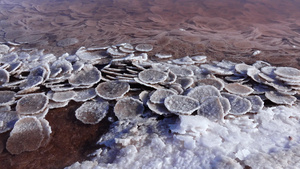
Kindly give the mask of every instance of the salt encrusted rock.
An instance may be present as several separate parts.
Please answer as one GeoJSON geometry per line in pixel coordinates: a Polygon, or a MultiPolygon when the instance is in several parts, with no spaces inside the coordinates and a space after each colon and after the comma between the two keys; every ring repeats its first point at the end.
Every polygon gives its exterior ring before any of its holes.
{"type": "Polygon", "coordinates": [[[102,100],[98,100],[96,101],[89,101],[82,104],[75,112],[75,114],[76,118],[85,124],[96,124],[102,120],[106,115],[108,111],[109,107],[109,103],[106,101],[102,100]]]}
{"type": "Polygon", "coordinates": [[[61,102],[57,102],[50,100],[49,99],[48,108],[51,109],[52,109],[64,107],[68,105],[69,101],[61,102]]]}
{"type": "Polygon", "coordinates": [[[104,82],[99,84],[96,88],[96,91],[97,95],[98,95],[104,99],[111,100],[112,100],[123,97],[129,90],[130,89],[130,85],[129,84],[125,82],[115,81],[107,81],[109,82],[104,82]]]}
{"type": "Polygon", "coordinates": [[[203,64],[202,63],[201,68],[203,68],[214,74],[221,75],[230,75],[234,74],[234,71],[230,69],[219,67],[221,66],[207,64],[203,64]]]}
{"type": "Polygon", "coordinates": [[[218,97],[219,100],[222,105],[224,111],[224,115],[228,114],[231,109],[231,107],[230,103],[228,99],[224,97],[218,97]]]}
{"type": "Polygon", "coordinates": [[[72,65],[73,69],[73,72],[77,72],[83,69],[85,65],[82,61],[77,61],[72,65]]]}
{"type": "Polygon", "coordinates": [[[37,93],[35,94],[29,94],[24,96],[19,100],[18,101],[16,107],[16,111],[21,114],[26,115],[31,114],[35,114],[39,113],[45,109],[49,101],[48,102],[48,97],[43,93],[37,93]]]}
{"type": "Polygon", "coordinates": [[[12,129],[15,123],[19,118],[18,113],[14,111],[6,110],[2,110],[0,113],[0,133],[3,133],[7,131],[12,129]]]}
{"type": "Polygon", "coordinates": [[[249,68],[253,68],[253,66],[245,64],[246,63],[239,63],[241,64],[236,64],[235,69],[238,73],[246,75],[244,74],[247,74],[247,72],[249,68]]]}
{"type": "Polygon", "coordinates": [[[84,47],[81,47],[81,48],[77,50],[76,55],[81,61],[89,63],[97,63],[97,61],[102,59],[107,58],[107,56],[103,56],[101,55],[97,52],[91,52],[87,51],[84,47]]]}
{"type": "Polygon", "coordinates": [[[174,91],[178,94],[182,94],[184,91],[181,85],[177,83],[172,83],[174,84],[169,85],[169,89],[174,91]]]}
{"type": "Polygon", "coordinates": [[[24,117],[17,121],[12,131],[11,132],[6,144],[6,149],[12,154],[19,154],[25,151],[33,151],[37,150],[40,146],[44,138],[43,132],[43,128],[40,121],[35,117],[24,117]]]}
{"type": "Polygon", "coordinates": [[[198,109],[200,105],[198,100],[197,100],[193,98],[188,96],[176,95],[171,95],[164,100],[164,104],[165,106],[170,112],[181,115],[189,115],[191,114],[198,109]]]}
{"type": "Polygon", "coordinates": [[[179,66],[171,66],[170,65],[169,70],[175,74],[175,75],[180,76],[185,76],[183,77],[188,76],[193,76],[194,74],[192,70],[188,68],[186,68],[179,66]]]}
{"type": "Polygon", "coordinates": [[[82,102],[92,99],[97,96],[96,92],[94,88],[88,88],[90,89],[86,89],[75,91],[76,92],[76,96],[72,99],[77,102],[82,102]]]}
{"type": "Polygon", "coordinates": [[[274,72],[276,75],[288,78],[295,79],[300,79],[300,70],[297,69],[292,67],[277,67],[275,71],[274,69],[274,72]]]}
{"type": "Polygon", "coordinates": [[[225,89],[229,92],[233,94],[242,95],[247,95],[251,94],[254,90],[251,88],[245,85],[244,85],[237,83],[230,83],[225,85],[225,89]]]}
{"type": "Polygon", "coordinates": [[[177,78],[177,75],[171,71],[168,72],[168,76],[167,79],[162,83],[167,84],[171,84],[175,82],[177,78]]]}
{"type": "Polygon", "coordinates": [[[134,78],[134,82],[135,82],[144,86],[151,87],[149,88],[159,89],[163,88],[161,85],[157,84],[152,84],[146,83],[142,81],[138,78],[134,78]]]}
{"type": "Polygon", "coordinates": [[[185,90],[191,86],[193,85],[194,81],[195,80],[191,77],[179,77],[177,78],[175,83],[180,84],[183,89],[185,90]]]}
{"type": "Polygon", "coordinates": [[[61,47],[65,47],[73,45],[79,42],[80,41],[76,38],[67,38],[60,40],[57,42],[57,46],[61,47]]]}
{"type": "Polygon", "coordinates": [[[221,90],[219,91],[223,90],[224,86],[224,83],[221,79],[217,78],[206,78],[202,79],[195,81],[195,85],[197,86],[204,85],[211,85],[215,87],[219,90],[221,90]]]}
{"type": "Polygon", "coordinates": [[[53,92],[53,94],[51,98],[53,101],[58,102],[64,102],[72,100],[77,94],[76,92],[71,90],[72,91],[67,91],[53,92]]]}
{"type": "Polygon", "coordinates": [[[289,95],[276,91],[268,91],[270,92],[266,92],[265,95],[268,99],[274,103],[279,104],[285,104],[290,105],[294,104],[294,103],[297,99],[296,97],[289,95]]]}
{"type": "Polygon", "coordinates": [[[145,83],[154,84],[161,82],[163,82],[167,79],[168,75],[167,73],[157,70],[151,69],[147,69],[143,71],[138,74],[138,78],[145,83]]]}
{"type": "Polygon", "coordinates": [[[150,97],[150,101],[153,103],[164,103],[165,98],[171,95],[175,95],[176,94],[173,90],[165,89],[159,89],[154,92],[153,93],[150,97]]]}
{"type": "Polygon", "coordinates": [[[185,57],[173,60],[171,61],[174,63],[180,65],[190,65],[195,63],[189,56],[185,56],[185,57]]]}
{"type": "Polygon", "coordinates": [[[169,110],[163,105],[165,104],[159,104],[151,103],[149,100],[146,104],[151,111],[159,115],[164,115],[166,116],[171,114],[169,110]]]}
{"type": "Polygon", "coordinates": [[[18,57],[17,53],[13,52],[14,53],[9,53],[5,55],[3,55],[0,59],[0,63],[5,63],[3,64],[7,63],[14,62],[16,61],[18,57]]]}
{"type": "Polygon", "coordinates": [[[44,137],[43,141],[41,143],[41,147],[45,146],[49,143],[51,138],[50,135],[52,133],[51,126],[50,126],[48,121],[47,120],[43,118],[39,118],[39,120],[42,126],[43,130],[42,132],[44,137]]]}
{"type": "Polygon", "coordinates": [[[157,57],[163,59],[167,58],[171,58],[173,56],[170,54],[164,54],[158,53],[154,55],[157,57]]]}
{"type": "Polygon", "coordinates": [[[264,104],[263,100],[258,96],[247,96],[246,98],[251,102],[252,106],[250,111],[248,112],[252,112],[254,113],[258,112],[263,108],[264,104]]]}
{"type": "Polygon", "coordinates": [[[197,55],[199,56],[192,56],[191,59],[196,63],[205,63],[207,60],[207,56],[197,55]]]}
{"type": "Polygon", "coordinates": [[[154,47],[150,44],[139,44],[134,48],[138,51],[143,52],[148,52],[152,50],[153,48],[154,47]]]}
{"type": "Polygon", "coordinates": [[[144,107],[142,102],[136,99],[128,97],[121,99],[115,104],[114,110],[115,114],[119,120],[135,118],[138,115],[144,112],[144,107]]]}
{"type": "Polygon", "coordinates": [[[99,82],[101,79],[101,73],[97,68],[92,65],[85,65],[85,67],[80,71],[76,72],[76,73],[71,75],[68,80],[71,85],[76,86],[85,85],[87,86],[92,85],[99,82]]]}
{"type": "Polygon", "coordinates": [[[14,103],[15,99],[15,97],[16,93],[13,91],[0,91],[0,106],[10,105],[14,103]]]}
{"type": "MultiPolygon", "coordinates": [[[[246,81],[247,77],[245,76],[226,76],[225,79],[226,80],[230,82],[241,82],[246,81]]],[[[248,71],[249,73],[249,70],[248,71]]]]}
{"type": "Polygon", "coordinates": [[[9,82],[9,72],[4,69],[1,69],[0,67],[0,85],[2,85],[9,82]]]}
{"type": "Polygon", "coordinates": [[[237,115],[241,115],[245,114],[250,111],[252,106],[251,102],[247,99],[233,94],[226,93],[222,93],[222,96],[228,99],[230,103],[231,107],[229,114],[237,115]]]}
{"type": "Polygon", "coordinates": [[[188,92],[187,96],[191,97],[197,100],[201,103],[202,102],[207,98],[205,97],[216,96],[218,97],[221,96],[220,91],[216,88],[213,86],[209,85],[205,85],[203,86],[198,86],[194,88],[193,88],[188,92]]]}
{"type": "Polygon", "coordinates": [[[114,58],[122,57],[126,56],[126,53],[120,52],[119,51],[117,48],[108,48],[107,51],[108,55],[109,54],[114,58]]]}
{"type": "Polygon", "coordinates": [[[262,61],[256,61],[253,65],[255,68],[260,69],[267,66],[271,66],[268,62],[262,61]]]}
{"type": "Polygon", "coordinates": [[[72,64],[68,61],[64,59],[59,59],[61,60],[57,60],[51,64],[50,69],[50,77],[55,77],[59,75],[62,75],[71,73],[73,69],[72,64]]]}
{"type": "Polygon", "coordinates": [[[259,78],[263,81],[266,81],[271,83],[276,81],[275,77],[270,76],[260,72],[258,74],[259,78]]]}
{"type": "Polygon", "coordinates": [[[0,54],[4,54],[8,53],[9,49],[10,49],[7,45],[1,44],[0,47],[0,54]]]}
{"type": "Polygon", "coordinates": [[[202,102],[204,103],[201,103],[200,107],[197,112],[198,114],[206,117],[211,120],[216,121],[222,121],[224,117],[224,110],[222,105],[219,99],[219,97],[215,96],[211,97],[209,97],[202,102]]]}

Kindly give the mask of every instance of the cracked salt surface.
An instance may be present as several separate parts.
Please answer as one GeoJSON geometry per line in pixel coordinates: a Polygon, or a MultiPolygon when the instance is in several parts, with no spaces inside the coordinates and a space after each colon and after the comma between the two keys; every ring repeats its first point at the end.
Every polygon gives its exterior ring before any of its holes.
{"type": "Polygon", "coordinates": [[[134,121],[124,121],[116,122],[110,132],[103,136],[99,142],[107,147],[101,148],[95,153],[96,157],[93,160],[80,163],[78,162],[67,168],[93,168],[97,169],[104,168],[238,168],[243,168],[247,166],[254,168],[300,168],[300,139],[298,135],[300,128],[299,120],[300,116],[299,111],[299,105],[290,107],[282,106],[278,106],[270,108],[265,108],[255,115],[251,116],[242,116],[229,119],[224,123],[220,123],[214,122],[202,116],[181,116],[176,120],[171,118],[167,118],[160,122],[152,118],[146,119],[137,119],[134,121]]]}

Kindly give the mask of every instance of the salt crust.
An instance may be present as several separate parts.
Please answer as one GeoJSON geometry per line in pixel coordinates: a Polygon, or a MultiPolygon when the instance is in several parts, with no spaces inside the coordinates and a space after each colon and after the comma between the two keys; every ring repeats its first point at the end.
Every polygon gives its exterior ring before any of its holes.
{"type": "Polygon", "coordinates": [[[24,117],[17,121],[12,131],[11,132],[6,144],[6,149],[12,154],[19,154],[25,151],[32,151],[37,150],[40,146],[44,138],[43,132],[43,128],[40,121],[35,117],[24,117]]]}
{"type": "Polygon", "coordinates": [[[98,95],[104,99],[111,100],[112,100],[123,97],[129,90],[130,89],[130,85],[129,84],[125,82],[113,81],[107,81],[109,82],[104,82],[99,84],[96,88],[96,91],[97,95],[98,95]]]}
{"type": "Polygon", "coordinates": [[[91,65],[86,65],[82,70],[74,74],[73,73],[69,79],[68,79],[70,84],[74,86],[87,85],[92,85],[100,81],[101,79],[101,73],[98,69],[91,65]]]}
{"type": "Polygon", "coordinates": [[[164,72],[152,69],[147,69],[143,71],[138,74],[138,77],[142,82],[151,84],[155,84],[160,82],[164,82],[167,79],[168,75],[164,72]]]}
{"type": "Polygon", "coordinates": [[[16,111],[21,114],[35,114],[39,113],[43,110],[45,109],[48,104],[49,101],[47,96],[45,94],[41,93],[36,93],[38,94],[31,94],[23,96],[20,100],[18,100],[16,107],[16,111]]]}
{"type": "Polygon", "coordinates": [[[288,107],[280,106],[276,107],[268,108],[262,110],[252,118],[246,116],[242,116],[235,119],[230,119],[224,123],[216,123],[202,116],[179,116],[179,120],[165,119],[162,123],[152,119],[137,120],[129,122],[116,122],[110,132],[100,138],[99,144],[106,145],[95,152],[96,157],[92,160],[73,164],[71,169],[80,166],[81,168],[90,167],[97,169],[104,168],[200,168],[215,168],[240,169],[245,168],[245,165],[252,168],[300,168],[300,140],[297,136],[300,129],[300,125],[298,121],[300,115],[298,111],[299,106],[288,107]],[[169,128],[173,133],[168,133],[169,128]],[[149,129],[153,132],[148,133],[149,129]],[[170,128],[165,126],[169,124],[170,128]]]}
{"type": "Polygon", "coordinates": [[[244,85],[237,83],[229,83],[231,84],[226,84],[225,87],[226,90],[231,93],[241,95],[247,95],[251,94],[254,90],[252,88],[245,85],[244,85]]]}
{"type": "Polygon", "coordinates": [[[155,91],[155,93],[154,91],[150,97],[150,101],[153,103],[164,103],[165,98],[171,95],[177,94],[173,91],[168,89],[159,89],[155,91]]]}
{"type": "Polygon", "coordinates": [[[187,96],[189,96],[199,101],[199,102],[203,102],[206,98],[206,97],[215,96],[221,96],[220,91],[216,88],[213,86],[209,85],[205,85],[203,86],[198,86],[192,89],[188,92],[187,96]]]}
{"type": "Polygon", "coordinates": [[[96,124],[102,120],[106,115],[109,108],[109,103],[106,101],[102,100],[99,100],[95,101],[89,101],[82,104],[75,112],[75,114],[76,118],[85,124],[96,124]]]}
{"type": "Polygon", "coordinates": [[[171,95],[164,100],[164,104],[169,111],[176,114],[185,114],[189,115],[193,113],[195,111],[200,107],[199,101],[193,98],[188,96],[176,95],[171,95]]]}
{"type": "Polygon", "coordinates": [[[144,112],[144,107],[142,102],[136,99],[128,97],[124,97],[126,98],[121,99],[115,104],[114,109],[115,114],[118,118],[119,120],[126,119],[132,119],[136,117],[138,115],[144,112]]]}

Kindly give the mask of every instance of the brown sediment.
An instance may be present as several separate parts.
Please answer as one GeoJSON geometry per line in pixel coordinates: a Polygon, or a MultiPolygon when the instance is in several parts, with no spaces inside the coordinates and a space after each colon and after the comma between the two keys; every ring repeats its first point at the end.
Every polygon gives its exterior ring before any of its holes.
{"type": "MultiPolygon", "coordinates": [[[[81,161],[88,158],[88,155],[94,152],[98,148],[96,144],[100,136],[108,130],[110,123],[106,118],[102,120],[99,124],[93,125],[87,125],[82,123],[76,119],[75,114],[75,110],[81,105],[75,102],[71,102],[67,107],[50,110],[46,117],[50,124],[52,129],[51,138],[49,144],[44,147],[42,147],[35,151],[31,152],[24,152],[18,155],[12,155],[5,149],[0,155],[0,168],[21,169],[26,168],[30,169],[41,168],[48,168],[46,169],[55,168],[63,168],[72,164],[77,161],[81,161]]],[[[5,146],[5,142],[9,135],[9,131],[0,135],[2,145],[2,142],[5,146]]]]}

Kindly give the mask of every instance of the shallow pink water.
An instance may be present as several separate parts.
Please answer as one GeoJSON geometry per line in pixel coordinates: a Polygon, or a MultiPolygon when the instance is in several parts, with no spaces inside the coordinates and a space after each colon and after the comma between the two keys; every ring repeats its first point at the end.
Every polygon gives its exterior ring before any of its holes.
{"type": "MultiPolygon", "coordinates": [[[[172,54],[176,57],[197,54],[205,54],[211,59],[226,59],[238,61],[252,62],[257,59],[268,61],[275,65],[280,65],[300,67],[300,1],[292,0],[287,1],[275,0],[227,0],[221,1],[211,0],[129,0],[6,0],[0,0],[0,42],[9,43],[18,43],[21,48],[25,49],[38,48],[59,55],[66,52],[73,53],[81,46],[104,46],[127,42],[134,44],[141,43],[150,43],[155,46],[153,53],[158,52],[172,54]],[[56,45],[59,41],[66,38],[75,38],[79,40],[76,44],[63,47],[56,45]],[[257,50],[261,50],[261,54],[255,56],[251,55],[257,50]]],[[[8,168],[61,168],[86,158],[84,149],[90,149],[88,143],[94,144],[101,133],[105,131],[96,126],[88,127],[76,124],[69,115],[61,115],[59,110],[48,114],[47,119],[52,123],[56,123],[58,115],[61,124],[66,124],[62,130],[57,124],[53,129],[54,133],[53,139],[47,147],[36,152],[30,152],[17,156],[12,156],[6,152],[0,156],[0,168],[12,165],[8,168]],[[85,136],[89,136],[86,141],[78,132],[85,131],[85,136]],[[59,141],[66,137],[65,141],[59,141]]],[[[71,110],[75,105],[71,105],[67,110],[71,110]]],[[[7,134],[0,139],[6,138],[7,134]]]]}

